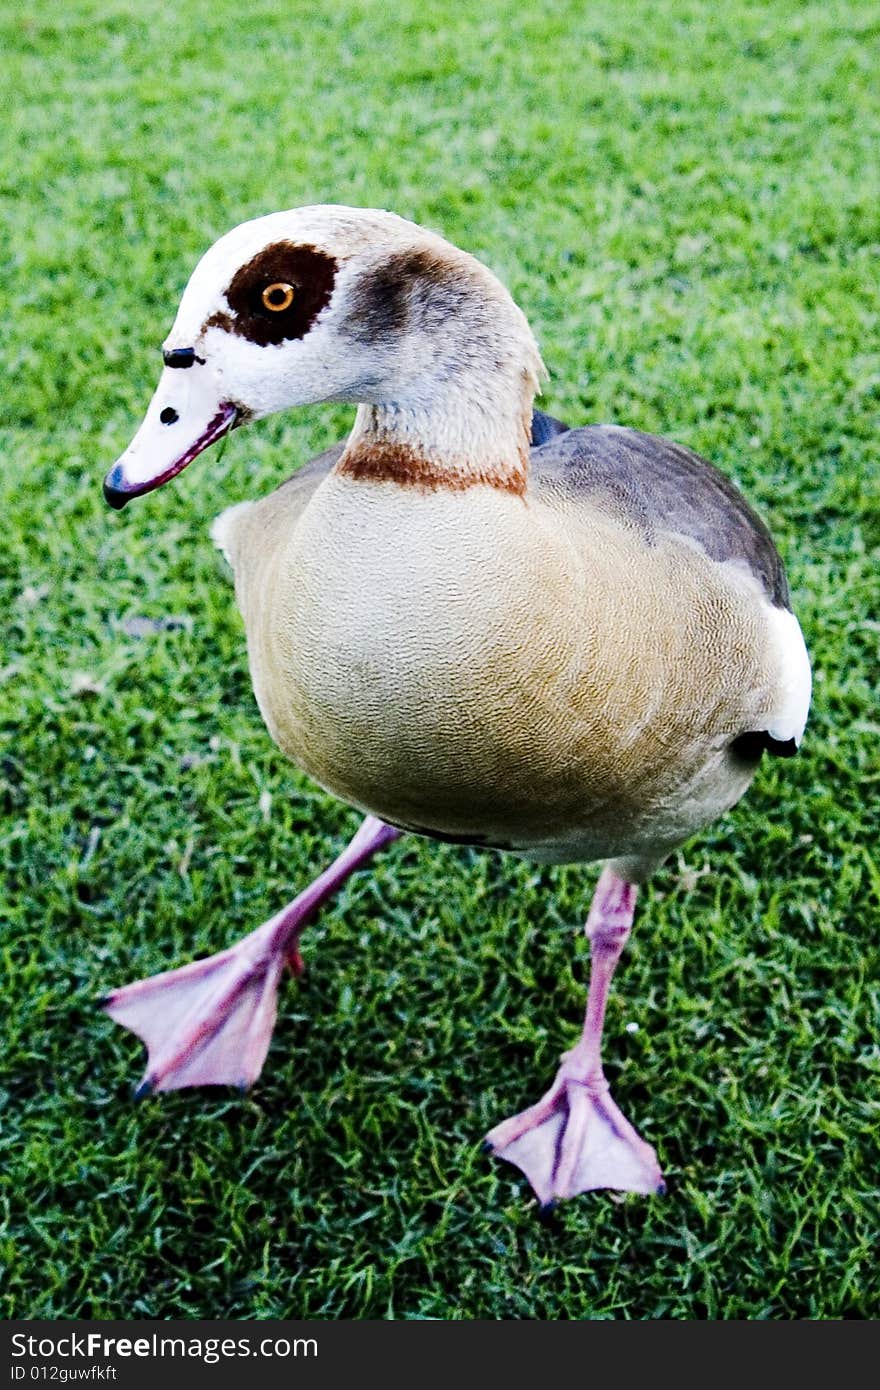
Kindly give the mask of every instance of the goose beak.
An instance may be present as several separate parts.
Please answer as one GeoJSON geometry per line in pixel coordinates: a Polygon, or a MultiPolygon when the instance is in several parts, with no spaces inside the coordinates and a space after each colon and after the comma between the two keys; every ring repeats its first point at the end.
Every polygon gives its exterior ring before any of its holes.
{"type": "Polygon", "coordinates": [[[142,424],[128,448],[105,477],[103,488],[105,500],[113,509],[121,509],[130,499],[158,488],[182,471],[196,456],[234,427],[244,413],[241,408],[223,398],[220,381],[211,370],[200,364],[193,364],[189,370],[181,371],[166,365],[142,424]]]}

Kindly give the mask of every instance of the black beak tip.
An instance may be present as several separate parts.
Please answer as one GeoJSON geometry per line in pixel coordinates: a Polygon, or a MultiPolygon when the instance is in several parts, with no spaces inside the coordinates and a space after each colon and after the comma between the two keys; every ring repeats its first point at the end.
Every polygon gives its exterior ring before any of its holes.
{"type": "Polygon", "coordinates": [[[129,500],[129,494],[114,485],[114,473],[110,472],[103,482],[103,494],[106,503],[115,510],[121,510],[129,500]]]}

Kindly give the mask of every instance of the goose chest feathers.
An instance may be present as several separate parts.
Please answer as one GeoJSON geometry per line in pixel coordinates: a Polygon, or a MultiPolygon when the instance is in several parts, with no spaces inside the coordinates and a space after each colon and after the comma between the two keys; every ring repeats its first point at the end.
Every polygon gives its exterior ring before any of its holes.
{"type": "MultiPolygon", "coordinates": [[[[359,405],[351,435],[265,498],[235,504],[216,521],[213,535],[232,566],[258,706],[277,745],[323,787],[368,814],[357,840],[327,872],[309,910],[399,829],[506,850],[543,862],[606,861],[587,924],[594,954],[584,1033],[542,1101],[492,1132],[491,1147],[524,1170],[542,1202],[600,1185],[654,1191],[661,1183],[658,1162],[609,1097],[598,1052],[605,993],[631,921],[637,884],[694,832],[734,804],[748,787],[763,751],[793,754],[802,736],[810,697],[810,666],[771,534],[724,475],[685,447],[608,424],[571,430],[532,409],[544,368],[525,318],[487,267],[434,234],[386,212],[325,206],[274,214],[235,228],[208,251],[190,279],[164,350],[165,368],[141,429],[104,484],[113,507],[163,484],[230,429],[301,403],[346,400],[359,405]]],[[[271,1033],[279,962],[294,958],[305,909],[298,899],[246,942],[220,956],[114,992],[107,1007],[151,1047],[147,1083],[154,1088],[255,1078],[271,1033]],[[180,1021],[197,1004],[198,1028],[180,1021]],[[218,981],[230,987],[217,1008],[218,981]]]]}

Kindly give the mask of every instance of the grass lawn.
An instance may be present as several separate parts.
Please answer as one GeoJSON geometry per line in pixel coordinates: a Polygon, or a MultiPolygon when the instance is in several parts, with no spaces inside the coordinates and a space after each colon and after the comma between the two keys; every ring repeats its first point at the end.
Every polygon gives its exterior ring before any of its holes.
{"type": "Polygon", "coordinates": [[[5,1036],[0,1057],[0,1310],[8,1317],[784,1318],[880,1315],[878,1221],[878,547],[880,543],[880,32],[875,4],[672,0],[425,3],[71,0],[53,8],[3,7],[2,318],[0,781],[5,1036]],[[288,766],[265,733],[250,691],[241,622],[207,526],[224,504],[266,491],[348,427],[350,409],[319,407],[264,422],[204,456],[175,484],[115,515],[102,504],[100,479],[138,425],[159,371],[159,347],[196,258],[228,226],[263,212],[318,200],[384,206],[432,226],[487,261],[507,282],[534,325],[552,375],[542,403],[574,424],[609,419],[672,436],[720,463],[765,514],[781,546],[816,671],[814,707],[802,756],[764,764],[748,798],[668,865],[647,888],[608,1012],[607,1070],[619,1102],[658,1150],[670,1184],[666,1199],[582,1196],[543,1225],[515,1170],[481,1155],[484,1130],[540,1093],[580,1026],[588,954],[580,932],[596,869],[551,869],[407,838],[354,880],[305,936],[306,981],[284,986],[278,1028],[262,1080],[250,1095],[193,1091],[133,1103],[143,1049],[94,1006],[104,989],[220,948],[276,910],[341,847],[359,820],[288,766]]]}

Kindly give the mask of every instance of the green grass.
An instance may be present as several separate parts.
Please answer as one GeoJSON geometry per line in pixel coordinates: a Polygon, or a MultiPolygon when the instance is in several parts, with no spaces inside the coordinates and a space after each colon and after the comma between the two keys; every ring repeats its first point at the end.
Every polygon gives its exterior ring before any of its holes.
{"type": "Polygon", "coordinates": [[[0,574],[7,627],[0,664],[5,1039],[0,1060],[3,1313],[15,1317],[862,1317],[880,1314],[877,1256],[878,622],[880,399],[880,35],[875,4],[582,0],[304,4],[85,0],[35,11],[2,7],[5,105],[0,177],[5,220],[0,574]],[[671,1187],[665,1200],[583,1196],[544,1226],[513,1169],[482,1157],[478,1141],[488,1126],[539,1094],[579,1027],[588,954],[579,934],[595,870],[549,869],[407,839],[354,880],[306,936],[307,981],[286,986],[268,1067],[253,1094],[185,1093],[132,1103],[142,1049],[94,1007],[103,989],[221,947],[272,912],[340,847],[358,819],[301,778],[272,747],[251,698],[241,625],[207,526],[224,504],[265,491],[346,427],[350,411],[323,407],[266,422],[205,457],[174,485],[115,516],[101,503],[100,477],[132,435],[155,383],[159,347],[194,261],[221,231],[251,215],[315,200],[384,206],[438,228],[498,270],[531,318],[552,373],[544,404],[575,423],[607,418],[670,435],[710,456],[737,479],[774,527],[816,668],[815,706],[801,757],[764,765],[749,796],[649,885],[608,1013],[608,1073],[620,1102],[659,1150],[671,1187]],[[125,625],[135,616],[181,621],[138,638],[125,625]]]}

